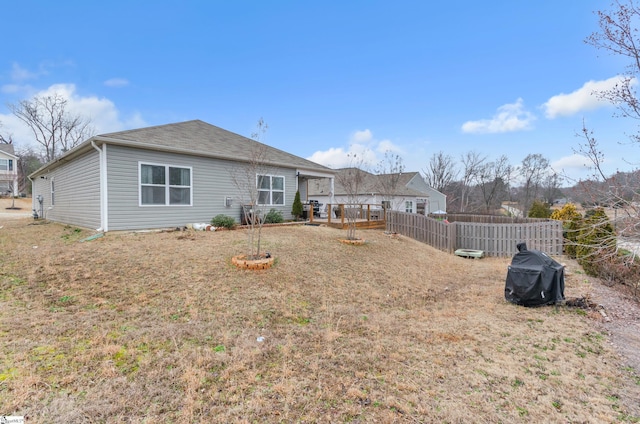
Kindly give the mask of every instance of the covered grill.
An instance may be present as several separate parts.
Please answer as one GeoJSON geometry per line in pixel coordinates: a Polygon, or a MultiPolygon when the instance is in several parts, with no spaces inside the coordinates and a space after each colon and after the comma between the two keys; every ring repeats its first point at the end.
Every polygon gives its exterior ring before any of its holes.
{"type": "Polygon", "coordinates": [[[505,287],[505,297],[507,301],[524,306],[538,306],[558,303],[564,300],[564,266],[560,264],[541,251],[527,249],[526,243],[518,243],[518,252],[514,256],[508,270],[505,287]]]}

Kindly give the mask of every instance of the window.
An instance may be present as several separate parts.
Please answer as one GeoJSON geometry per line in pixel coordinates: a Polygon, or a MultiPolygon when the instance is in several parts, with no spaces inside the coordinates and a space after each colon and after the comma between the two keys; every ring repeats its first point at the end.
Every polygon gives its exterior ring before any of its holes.
{"type": "Polygon", "coordinates": [[[55,205],[55,188],[54,179],[52,178],[50,182],[51,196],[51,204],[52,206],[55,205]]]}
{"type": "Polygon", "coordinates": [[[284,205],[284,176],[257,175],[258,200],[258,204],[265,205],[284,205]]]}
{"type": "Polygon", "coordinates": [[[192,191],[191,178],[191,167],[180,167],[165,165],[157,165],[140,163],[140,205],[186,205],[190,206],[192,202],[191,195],[192,191]]]}
{"type": "Polygon", "coordinates": [[[406,201],[405,204],[405,211],[409,213],[412,213],[413,211],[413,202],[411,201],[406,201]]]}
{"type": "Polygon", "coordinates": [[[13,171],[13,160],[11,159],[1,159],[0,157],[0,171],[13,171]]]}

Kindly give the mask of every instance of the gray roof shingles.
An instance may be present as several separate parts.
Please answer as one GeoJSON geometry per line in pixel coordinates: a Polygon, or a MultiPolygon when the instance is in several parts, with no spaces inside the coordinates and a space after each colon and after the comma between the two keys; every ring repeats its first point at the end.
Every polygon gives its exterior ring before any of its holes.
{"type": "Polygon", "coordinates": [[[10,154],[15,156],[14,147],[12,144],[0,143],[0,151],[10,154]]]}
{"type": "MultiPolygon", "coordinates": [[[[130,142],[151,148],[163,148],[167,150],[176,150],[216,157],[231,158],[238,160],[249,160],[253,148],[258,142],[246,137],[234,133],[199,120],[183,122],[104,134],[97,136],[106,138],[130,142]]],[[[272,147],[265,145],[267,149],[267,157],[266,161],[273,165],[281,165],[333,173],[333,171],[328,168],[316,163],[272,147]]]]}
{"type": "MultiPolygon", "coordinates": [[[[424,193],[414,190],[406,186],[412,178],[418,174],[417,172],[406,172],[400,174],[393,193],[383,193],[385,185],[380,179],[387,178],[394,178],[399,174],[386,174],[376,175],[361,170],[365,175],[360,194],[374,193],[386,195],[405,196],[414,196],[418,197],[426,195],[424,193]]],[[[326,194],[330,192],[330,183],[328,179],[321,179],[309,184],[309,196],[326,194]]],[[[334,187],[336,195],[344,195],[348,193],[340,183],[340,175],[348,171],[351,168],[336,169],[337,176],[335,180],[334,187]]]]}

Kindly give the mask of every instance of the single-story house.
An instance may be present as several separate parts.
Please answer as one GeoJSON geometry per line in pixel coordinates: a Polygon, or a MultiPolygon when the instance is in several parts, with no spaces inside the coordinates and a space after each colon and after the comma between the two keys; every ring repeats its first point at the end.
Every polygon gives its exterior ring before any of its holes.
{"type": "Polygon", "coordinates": [[[224,214],[240,221],[242,208],[248,198],[238,181],[255,169],[256,152],[260,152],[261,175],[250,176],[258,190],[261,209],[267,212],[272,208],[281,212],[286,220],[291,218],[292,204],[298,187],[315,178],[333,179],[334,171],[316,163],[198,120],[150,127],[94,136],[39,169],[29,176],[33,190],[33,209],[40,217],[54,221],[102,231],[151,229],[179,227],[194,223],[208,223],[215,215],[224,214]]]}
{"type": "Polygon", "coordinates": [[[326,204],[351,203],[355,197],[356,203],[373,205],[380,208],[384,205],[388,210],[425,214],[429,214],[438,211],[446,211],[446,195],[428,186],[424,179],[419,172],[407,172],[388,174],[380,174],[376,175],[362,170],[351,168],[336,169],[335,181],[327,179],[315,179],[308,182],[307,194],[310,200],[316,200],[326,208],[326,204]],[[343,183],[349,181],[349,173],[355,176],[354,172],[360,173],[361,180],[356,190],[346,188],[343,183]],[[358,191],[352,194],[351,191],[358,191]]]}
{"type": "Polygon", "coordinates": [[[18,195],[18,171],[17,167],[18,157],[15,155],[14,146],[11,144],[0,143],[0,195],[18,195]]]}

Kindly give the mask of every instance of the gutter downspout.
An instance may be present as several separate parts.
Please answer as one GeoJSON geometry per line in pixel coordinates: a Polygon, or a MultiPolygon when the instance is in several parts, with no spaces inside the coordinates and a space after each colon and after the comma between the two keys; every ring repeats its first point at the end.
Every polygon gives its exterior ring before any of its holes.
{"type": "Polygon", "coordinates": [[[95,140],[91,140],[91,146],[99,152],[99,170],[100,192],[100,221],[101,227],[95,231],[106,232],[108,231],[108,214],[107,183],[106,160],[106,145],[103,144],[103,148],[101,149],[96,145],[95,140]]]}
{"type": "Polygon", "coordinates": [[[31,184],[31,188],[32,208],[34,219],[35,217],[36,210],[35,205],[34,188],[34,181],[29,177],[31,176],[27,176],[27,178],[30,182],[31,184]]]}

